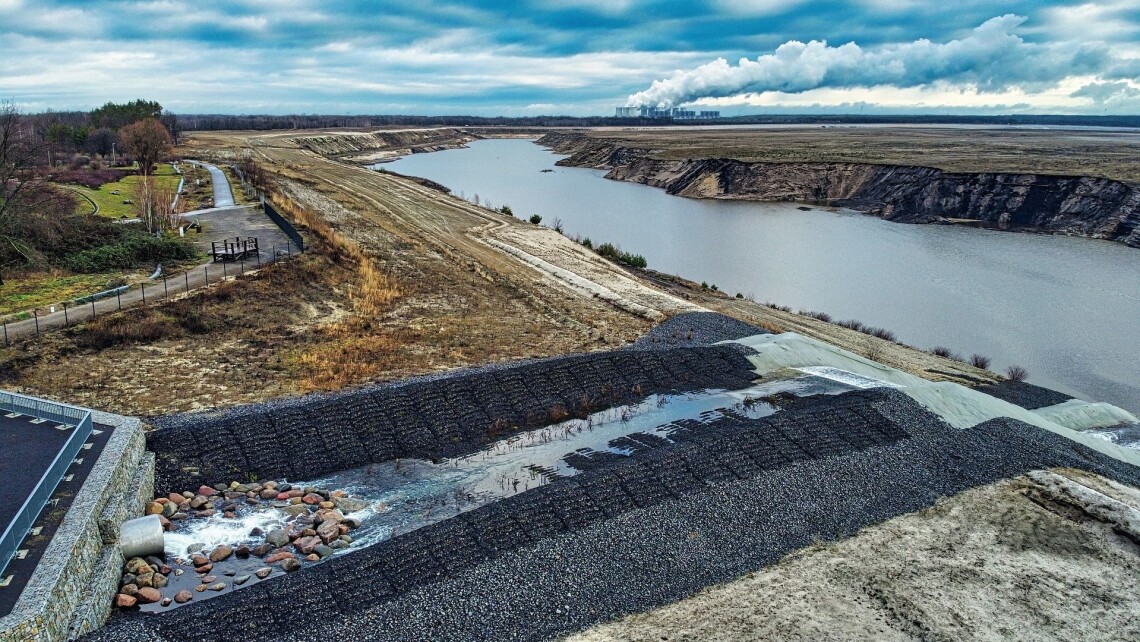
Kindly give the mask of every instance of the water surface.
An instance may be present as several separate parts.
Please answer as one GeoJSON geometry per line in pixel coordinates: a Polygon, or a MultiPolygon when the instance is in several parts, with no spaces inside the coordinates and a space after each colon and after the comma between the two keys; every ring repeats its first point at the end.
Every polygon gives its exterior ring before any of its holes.
{"type": "Polygon", "coordinates": [[[383,167],[437,181],[468,199],[510,206],[520,218],[540,213],[546,225],[560,219],[567,235],[589,237],[595,244],[608,241],[645,256],[653,269],[716,285],[725,292],[855,319],[895,331],[902,342],[924,348],[946,346],[967,356],[974,352],[992,357],[995,371],[1015,363],[1028,369],[1031,381],[1086,399],[1109,401],[1137,413],[1140,405],[1140,251],[1120,244],[1087,239],[1001,232],[945,226],[896,224],[853,212],[797,209],[797,205],[698,200],[674,197],[657,188],[602,179],[603,171],[553,166],[560,157],[526,140],[485,140],[464,149],[408,156],[383,167]]]}

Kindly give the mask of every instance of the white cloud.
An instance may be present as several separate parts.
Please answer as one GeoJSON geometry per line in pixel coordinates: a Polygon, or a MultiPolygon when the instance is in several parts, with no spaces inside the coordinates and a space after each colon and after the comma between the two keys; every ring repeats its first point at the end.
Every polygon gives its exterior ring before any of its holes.
{"type": "Polygon", "coordinates": [[[1027,18],[1007,15],[990,19],[960,39],[938,44],[925,39],[864,49],[853,42],[833,47],[822,41],[788,41],[772,53],[739,61],[735,67],[722,58],[688,71],[679,71],[628,97],[627,105],[672,106],[705,98],[769,92],[800,93],[823,88],[844,88],[887,86],[902,88],[920,87],[941,81],[971,87],[978,93],[1000,93],[1015,90],[1029,94],[1045,91],[1066,77],[1091,72],[1104,72],[1112,59],[1103,48],[1037,44],[1027,42],[1014,32],[1027,18]]]}

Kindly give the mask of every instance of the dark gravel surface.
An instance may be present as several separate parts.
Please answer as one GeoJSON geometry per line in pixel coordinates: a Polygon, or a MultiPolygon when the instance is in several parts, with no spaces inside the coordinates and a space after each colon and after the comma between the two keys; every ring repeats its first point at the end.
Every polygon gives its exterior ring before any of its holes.
{"type": "Polygon", "coordinates": [[[404,457],[431,459],[467,453],[516,429],[546,425],[560,419],[639,400],[649,395],[713,388],[737,389],[749,386],[755,374],[739,346],[708,346],[662,350],[624,350],[571,356],[451,373],[447,376],[427,377],[333,394],[314,395],[240,407],[221,413],[195,413],[156,418],[158,430],[148,434],[148,449],[156,453],[156,486],[159,493],[177,492],[200,485],[254,478],[312,478],[337,471],[404,457]]]}
{"type": "Polygon", "coordinates": [[[626,349],[657,349],[677,347],[693,347],[710,345],[721,341],[732,340],[759,334],[770,334],[768,331],[719,313],[709,312],[690,312],[676,315],[663,322],[644,335],[626,349]]]}
{"type": "Polygon", "coordinates": [[[1063,393],[1024,382],[1008,381],[979,387],[979,391],[1021,407],[1032,410],[1062,403],[1074,398],[1063,393]]]}
{"type": "Polygon", "coordinates": [[[93,640],[149,639],[182,640],[324,640],[331,624],[361,640],[540,640],[673,601],[771,563],[817,539],[841,538],[864,526],[927,507],[938,498],[1038,468],[1062,465],[1085,468],[1131,484],[1140,483],[1140,471],[1050,433],[1012,420],[997,419],[963,432],[949,427],[898,391],[874,390],[811,401],[743,428],[706,431],[700,438],[639,453],[623,462],[568,478],[298,573],[155,617],[124,617],[87,638],[93,640]]]}

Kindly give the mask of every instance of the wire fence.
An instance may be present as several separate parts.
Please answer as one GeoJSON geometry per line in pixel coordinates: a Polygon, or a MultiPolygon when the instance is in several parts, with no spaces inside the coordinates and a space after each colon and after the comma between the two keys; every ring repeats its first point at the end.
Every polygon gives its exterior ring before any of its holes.
{"type": "Polygon", "coordinates": [[[218,261],[177,274],[163,275],[136,285],[119,287],[92,295],[23,313],[17,318],[7,318],[0,324],[4,345],[9,346],[16,340],[64,327],[93,321],[100,317],[126,308],[157,303],[229,280],[269,265],[301,251],[291,240],[283,245],[271,245],[252,257],[229,261],[218,261]]]}

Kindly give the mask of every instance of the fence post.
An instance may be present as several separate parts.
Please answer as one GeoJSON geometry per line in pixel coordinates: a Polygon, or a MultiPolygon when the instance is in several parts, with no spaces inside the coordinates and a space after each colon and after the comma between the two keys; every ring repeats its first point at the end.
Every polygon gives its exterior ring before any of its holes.
{"type": "Polygon", "coordinates": [[[164,296],[168,298],[169,298],[169,293],[166,274],[163,275],[164,292],[164,296]]]}
{"type": "Polygon", "coordinates": [[[240,259],[239,275],[244,274],[244,257],[240,259]]]}
{"type": "Polygon", "coordinates": [[[186,289],[187,294],[188,293],[190,288],[189,289],[188,272],[184,272],[184,277],[186,289]]]}
{"type": "Polygon", "coordinates": [[[117,306],[119,311],[121,311],[121,290],[116,289],[117,306]]]}
{"type": "Polygon", "coordinates": [[[226,262],[224,261],[222,262],[223,270],[223,282],[228,276],[226,266],[226,262]]]}
{"type": "Polygon", "coordinates": [[[145,282],[141,284],[142,299],[142,303],[145,307],[146,304],[145,291],[145,282]]]}
{"type": "Polygon", "coordinates": [[[36,333],[37,335],[40,334],[40,331],[38,319],[38,309],[34,309],[33,312],[35,321],[36,333]]]}
{"type": "Polygon", "coordinates": [[[4,322],[3,327],[5,346],[10,346],[8,337],[7,324],[8,323],[4,322]]]}
{"type": "Polygon", "coordinates": [[[209,286],[208,273],[208,266],[204,266],[205,280],[205,286],[207,287],[209,286]]]}
{"type": "Polygon", "coordinates": [[[91,300],[92,316],[92,320],[93,322],[96,318],[96,313],[95,300],[93,299],[91,300]]]}
{"type": "Polygon", "coordinates": [[[259,252],[255,255],[256,259],[256,263],[258,268],[260,268],[260,252],[258,251],[259,252]]]}
{"type": "Polygon", "coordinates": [[[67,304],[65,301],[63,304],[63,310],[65,317],[65,326],[66,328],[69,324],[67,304]]]}

